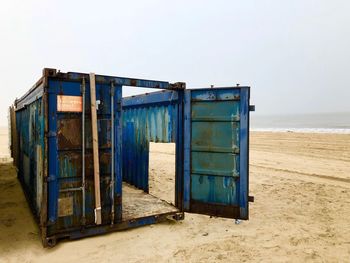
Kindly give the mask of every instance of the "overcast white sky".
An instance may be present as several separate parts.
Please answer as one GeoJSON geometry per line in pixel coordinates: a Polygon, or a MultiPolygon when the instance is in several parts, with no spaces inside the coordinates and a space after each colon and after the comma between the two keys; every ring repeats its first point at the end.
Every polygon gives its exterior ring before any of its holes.
{"type": "Polygon", "coordinates": [[[31,1],[1,0],[0,8],[0,125],[7,125],[7,108],[16,98],[24,94],[39,78],[43,67],[52,67],[65,71],[94,72],[101,74],[186,82],[188,87],[207,87],[211,84],[228,86],[238,84],[251,86],[252,101],[257,107],[257,114],[325,112],[350,112],[350,1],[309,0],[271,1],[264,0],[248,1],[167,1],[163,0],[133,1],[47,1],[37,0],[31,1]]]}

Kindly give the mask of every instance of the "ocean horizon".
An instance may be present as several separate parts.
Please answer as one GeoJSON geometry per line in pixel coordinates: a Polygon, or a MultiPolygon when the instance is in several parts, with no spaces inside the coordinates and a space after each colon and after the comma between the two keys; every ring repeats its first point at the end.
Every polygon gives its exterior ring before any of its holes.
{"type": "Polygon", "coordinates": [[[252,113],[250,122],[252,131],[286,132],[291,132],[336,133],[350,133],[350,112],[332,113],[324,113],[302,114],[271,115],[261,115],[252,113]]]}
{"type": "MultiPolygon", "coordinates": [[[[294,132],[317,133],[333,133],[350,134],[350,112],[332,113],[324,113],[302,114],[269,115],[260,115],[253,112],[251,113],[250,126],[252,131],[281,132],[294,132]]],[[[4,134],[8,132],[8,126],[4,125],[0,125],[0,133],[4,134]]]]}

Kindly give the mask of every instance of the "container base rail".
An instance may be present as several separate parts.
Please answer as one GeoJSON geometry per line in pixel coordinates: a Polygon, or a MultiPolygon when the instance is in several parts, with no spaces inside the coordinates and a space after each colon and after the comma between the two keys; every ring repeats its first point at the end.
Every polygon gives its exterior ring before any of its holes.
{"type": "Polygon", "coordinates": [[[121,231],[124,230],[158,223],[167,221],[168,220],[174,220],[178,221],[180,220],[184,220],[184,212],[170,212],[168,213],[160,214],[148,216],[140,218],[131,219],[112,225],[106,225],[89,227],[78,230],[74,229],[66,229],[64,232],[55,234],[55,235],[47,237],[43,242],[43,247],[52,247],[56,246],[57,242],[64,239],[75,240],[87,237],[95,236],[111,232],[121,231]]]}

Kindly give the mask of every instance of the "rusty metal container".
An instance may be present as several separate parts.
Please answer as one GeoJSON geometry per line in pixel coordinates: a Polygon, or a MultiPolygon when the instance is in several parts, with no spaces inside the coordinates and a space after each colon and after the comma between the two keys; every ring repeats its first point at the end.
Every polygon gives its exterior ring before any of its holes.
{"type": "Polygon", "coordinates": [[[42,77],[25,95],[15,101],[11,116],[11,146],[14,163],[18,169],[18,177],[21,183],[34,216],[39,223],[43,246],[54,246],[58,239],[65,238],[74,239],[154,223],[171,218],[179,220],[184,218],[184,211],[240,219],[248,219],[249,186],[248,181],[249,109],[249,87],[236,87],[187,90],[184,83],[169,84],[170,82],[95,75],[97,115],[99,166],[99,183],[102,220],[101,224],[96,224],[94,168],[92,142],[92,127],[90,91],[91,75],[82,73],[62,73],[54,69],[44,69],[42,77]],[[148,194],[149,190],[148,182],[149,142],[174,142],[176,146],[175,204],[168,203],[148,194]],[[122,99],[122,86],[128,86],[160,89],[161,91],[122,99]],[[151,208],[154,203],[160,204],[157,211],[151,208]],[[137,196],[142,196],[142,202],[137,196]]]}

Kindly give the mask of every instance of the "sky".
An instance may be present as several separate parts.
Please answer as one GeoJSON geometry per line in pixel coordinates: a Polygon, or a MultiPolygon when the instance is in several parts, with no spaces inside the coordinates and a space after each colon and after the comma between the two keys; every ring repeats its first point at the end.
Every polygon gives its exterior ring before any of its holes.
{"type": "MultiPolygon", "coordinates": [[[[256,105],[256,115],[333,112],[350,112],[350,15],[350,1],[346,0],[295,0],[291,1],[269,0],[244,1],[228,0],[208,1],[204,0],[170,1],[163,0],[129,1],[85,1],[1,0],[0,8],[0,126],[6,125],[8,108],[14,100],[24,94],[40,77],[44,67],[56,68],[62,71],[91,72],[98,74],[162,80],[173,82],[186,81],[188,89],[213,86],[234,86],[238,83],[251,87],[251,103],[256,105]]],[[[128,90],[124,95],[144,92],[144,90],[128,90]]]]}

